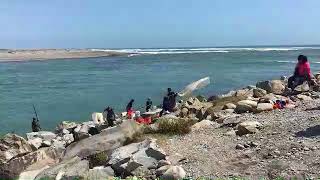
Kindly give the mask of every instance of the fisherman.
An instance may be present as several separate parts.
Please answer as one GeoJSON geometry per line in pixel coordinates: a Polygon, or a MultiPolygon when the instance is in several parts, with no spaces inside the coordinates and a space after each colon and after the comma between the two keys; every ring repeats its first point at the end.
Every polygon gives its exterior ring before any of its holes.
{"type": "Polygon", "coordinates": [[[164,113],[168,111],[169,111],[170,105],[169,97],[167,96],[166,95],[163,99],[162,107],[162,111],[161,111],[159,116],[161,117],[163,114],[164,113]]]}
{"type": "Polygon", "coordinates": [[[116,118],[115,115],[115,114],[112,108],[108,106],[104,111],[103,113],[106,118],[109,128],[110,127],[114,126],[114,122],[116,118]]]}
{"type": "Polygon", "coordinates": [[[149,112],[152,106],[152,103],[151,98],[148,98],[146,102],[146,112],[149,112]]]}
{"type": "Polygon", "coordinates": [[[32,120],[32,131],[35,132],[39,132],[41,129],[40,125],[39,120],[33,117],[32,120]]]}
{"type": "Polygon", "coordinates": [[[306,81],[310,82],[312,77],[311,73],[310,64],[309,64],[307,56],[301,55],[299,55],[298,58],[298,63],[297,63],[295,68],[294,75],[289,78],[288,81],[288,87],[292,89],[292,90],[299,85],[304,84],[302,83],[306,81]]]}
{"type": "Polygon", "coordinates": [[[133,113],[133,107],[134,99],[131,99],[129,103],[127,105],[126,110],[128,119],[132,119],[133,113]]]}
{"type": "Polygon", "coordinates": [[[171,90],[173,89],[169,88],[167,89],[168,93],[167,93],[169,104],[168,111],[171,112],[173,112],[175,107],[176,107],[176,98],[178,94],[171,90]]]}

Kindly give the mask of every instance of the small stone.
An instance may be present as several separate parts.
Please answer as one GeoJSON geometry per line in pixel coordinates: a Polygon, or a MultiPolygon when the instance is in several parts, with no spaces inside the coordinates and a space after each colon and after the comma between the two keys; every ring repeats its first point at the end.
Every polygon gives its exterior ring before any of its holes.
{"type": "Polygon", "coordinates": [[[304,147],[303,150],[305,151],[309,151],[311,150],[307,147],[304,147]]]}
{"type": "Polygon", "coordinates": [[[311,149],[314,151],[318,149],[317,147],[312,147],[311,149]]]}
{"type": "Polygon", "coordinates": [[[246,148],[241,144],[237,144],[236,147],[237,148],[235,149],[242,150],[246,148]]]}
{"type": "Polygon", "coordinates": [[[245,148],[249,148],[250,146],[250,145],[246,143],[243,145],[245,148]]]}
{"type": "Polygon", "coordinates": [[[255,147],[259,146],[259,144],[255,142],[251,142],[250,145],[251,147],[255,147]]]}
{"type": "Polygon", "coordinates": [[[279,155],[282,153],[278,150],[276,150],[275,149],[274,154],[278,156],[279,155]]]}

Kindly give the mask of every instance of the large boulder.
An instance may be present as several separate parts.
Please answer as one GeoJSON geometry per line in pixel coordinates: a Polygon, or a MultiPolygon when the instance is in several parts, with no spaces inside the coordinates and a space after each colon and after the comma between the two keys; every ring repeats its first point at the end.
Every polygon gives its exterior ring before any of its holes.
{"type": "Polygon", "coordinates": [[[89,162],[86,160],[81,160],[81,158],[77,157],[73,157],[73,158],[63,161],[41,172],[35,179],[36,180],[48,179],[49,180],[59,179],[63,180],[80,179],[84,179],[86,176],[89,170],[89,162]]]}
{"type": "Polygon", "coordinates": [[[148,139],[140,143],[133,143],[126,146],[121,147],[115,150],[114,151],[110,156],[108,164],[115,170],[116,174],[124,174],[125,176],[132,175],[132,171],[133,173],[137,168],[142,167],[146,169],[153,169],[157,167],[158,165],[158,161],[163,160],[165,159],[166,155],[163,150],[158,147],[154,139],[148,139]]]}
{"type": "Polygon", "coordinates": [[[192,131],[196,131],[208,128],[212,128],[217,126],[217,123],[215,122],[213,122],[209,120],[203,120],[193,125],[191,128],[192,131]]]}
{"type": "Polygon", "coordinates": [[[298,94],[297,97],[299,100],[306,101],[310,101],[313,99],[309,96],[301,94],[298,94]]]}
{"type": "Polygon", "coordinates": [[[102,167],[94,167],[94,168],[89,170],[86,174],[84,179],[91,180],[104,180],[113,179],[114,175],[114,171],[113,170],[111,167],[106,167],[100,166],[102,167]]]}
{"type": "Polygon", "coordinates": [[[223,106],[223,110],[228,109],[235,109],[236,107],[236,105],[232,103],[228,103],[223,106]]]}
{"type": "Polygon", "coordinates": [[[307,81],[306,80],[303,84],[299,85],[296,87],[295,87],[294,91],[298,92],[296,93],[308,92],[310,89],[309,85],[307,81]]]}
{"type": "Polygon", "coordinates": [[[13,158],[17,156],[22,156],[28,153],[32,152],[32,148],[29,144],[23,137],[13,134],[8,134],[1,138],[0,139],[0,165],[7,162],[13,158]]]}
{"type": "Polygon", "coordinates": [[[124,122],[119,126],[114,127],[106,129],[101,131],[101,133],[81,140],[77,142],[73,143],[66,148],[65,153],[63,159],[68,159],[72,157],[78,156],[82,158],[86,157],[90,155],[96,154],[100,152],[109,151],[113,150],[121,146],[127,142],[134,137],[137,133],[141,131],[141,126],[140,126],[136,123],[133,121],[128,120],[124,122]]]}
{"type": "Polygon", "coordinates": [[[273,110],[273,104],[269,103],[259,103],[256,110],[258,112],[266,111],[270,111],[273,110]]]}
{"type": "Polygon", "coordinates": [[[247,134],[253,134],[257,132],[258,132],[258,131],[262,126],[262,124],[256,121],[245,121],[239,124],[238,125],[236,134],[240,136],[247,134]]]}
{"type": "Polygon", "coordinates": [[[267,91],[268,93],[272,92],[272,86],[270,81],[259,81],[261,82],[257,82],[256,87],[267,91]]]}
{"type": "Polygon", "coordinates": [[[57,135],[55,133],[47,131],[41,131],[37,132],[33,132],[29,133],[26,134],[27,138],[28,141],[36,138],[40,138],[44,141],[50,141],[56,137],[57,135]]]}
{"type": "Polygon", "coordinates": [[[35,171],[44,167],[47,166],[57,163],[60,157],[61,153],[55,149],[50,147],[46,147],[48,148],[42,148],[36,151],[30,153],[23,156],[19,156],[15,158],[10,160],[9,162],[5,163],[0,166],[0,177],[10,179],[15,178],[19,176],[21,172],[26,171],[35,171]]]}
{"type": "Polygon", "coordinates": [[[256,98],[260,98],[266,95],[267,93],[267,91],[263,89],[259,88],[255,88],[254,90],[253,88],[253,96],[256,98]]]}
{"type": "Polygon", "coordinates": [[[184,179],[186,177],[186,173],[182,167],[180,166],[176,166],[169,165],[161,167],[157,170],[157,175],[160,176],[160,179],[165,180],[177,180],[184,179]]]}
{"type": "Polygon", "coordinates": [[[248,100],[241,100],[243,101],[239,101],[237,104],[237,106],[235,110],[236,113],[243,113],[250,112],[254,111],[257,106],[257,102],[256,101],[248,100]]]}
{"type": "Polygon", "coordinates": [[[284,81],[278,80],[272,80],[271,83],[272,90],[271,92],[275,94],[283,94],[285,90],[285,86],[283,82],[284,81]]]}
{"type": "Polygon", "coordinates": [[[74,130],[72,129],[75,129],[78,125],[77,123],[69,121],[63,121],[56,127],[56,131],[59,132],[61,132],[65,129],[71,132],[74,130]]]}

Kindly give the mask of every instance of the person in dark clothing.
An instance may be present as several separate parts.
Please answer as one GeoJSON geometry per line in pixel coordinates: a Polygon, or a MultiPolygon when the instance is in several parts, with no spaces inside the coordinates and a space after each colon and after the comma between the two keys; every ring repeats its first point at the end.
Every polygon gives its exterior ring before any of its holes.
{"type": "Polygon", "coordinates": [[[310,82],[311,80],[311,71],[309,62],[307,57],[303,55],[299,55],[298,58],[298,62],[295,68],[294,75],[289,78],[288,81],[288,87],[292,89],[292,90],[299,85],[304,84],[302,83],[306,81],[310,82]]]}
{"type": "Polygon", "coordinates": [[[163,99],[162,110],[160,113],[160,118],[162,116],[165,111],[169,111],[170,105],[169,97],[167,96],[166,95],[163,99]]]}
{"type": "Polygon", "coordinates": [[[151,98],[148,98],[146,102],[146,112],[147,112],[151,109],[152,105],[152,103],[151,98]]]}
{"type": "Polygon", "coordinates": [[[168,91],[167,95],[169,99],[169,107],[168,111],[171,112],[173,112],[176,105],[176,98],[178,94],[171,90],[173,89],[169,88],[168,87],[168,91]]]}
{"type": "Polygon", "coordinates": [[[127,104],[126,109],[127,113],[129,110],[132,110],[133,104],[134,103],[134,99],[131,99],[129,103],[127,104]]]}
{"type": "Polygon", "coordinates": [[[133,113],[133,107],[134,99],[131,99],[129,103],[128,103],[126,108],[127,114],[128,119],[131,119],[133,116],[134,111],[133,113]]]}
{"type": "Polygon", "coordinates": [[[32,120],[32,132],[39,132],[41,129],[40,124],[38,119],[34,118],[32,120]]]}
{"type": "Polygon", "coordinates": [[[115,114],[112,108],[108,107],[107,106],[106,112],[107,110],[107,119],[106,117],[108,124],[109,128],[110,127],[114,126],[114,122],[116,118],[115,115],[115,114]]]}

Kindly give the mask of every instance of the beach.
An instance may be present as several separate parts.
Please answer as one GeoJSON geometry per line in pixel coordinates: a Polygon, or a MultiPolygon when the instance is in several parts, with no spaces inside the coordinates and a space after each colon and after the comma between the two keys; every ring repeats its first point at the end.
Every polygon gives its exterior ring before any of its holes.
{"type": "Polygon", "coordinates": [[[90,49],[23,49],[19,50],[11,49],[2,49],[4,50],[0,50],[0,62],[3,61],[16,61],[37,60],[59,59],[69,59],[82,58],[103,57],[126,55],[126,53],[122,53],[114,51],[93,51],[90,49]]]}

